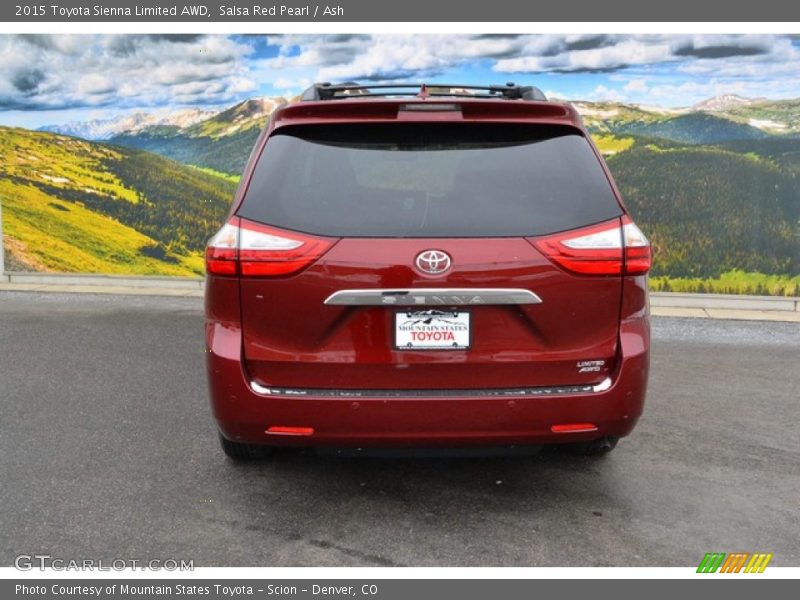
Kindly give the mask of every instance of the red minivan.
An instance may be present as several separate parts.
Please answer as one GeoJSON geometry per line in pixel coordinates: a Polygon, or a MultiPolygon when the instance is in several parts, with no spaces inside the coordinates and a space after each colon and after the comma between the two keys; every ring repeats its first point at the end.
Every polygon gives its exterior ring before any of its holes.
{"type": "Polygon", "coordinates": [[[538,446],[564,443],[587,455],[606,453],[632,430],[643,409],[648,375],[650,334],[647,277],[651,261],[649,242],[628,216],[608,169],[572,106],[548,101],[537,88],[516,86],[316,84],[297,101],[276,110],[254,148],[226,222],[210,241],[206,252],[206,353],[211,402],[224,452],[233,459],[257,458],[273,446],[423,448],[538,446]]]}

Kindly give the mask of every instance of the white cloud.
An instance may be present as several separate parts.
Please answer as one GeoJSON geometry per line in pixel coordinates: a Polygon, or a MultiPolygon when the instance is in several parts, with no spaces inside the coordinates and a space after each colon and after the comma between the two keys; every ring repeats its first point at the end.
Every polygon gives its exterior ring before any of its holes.
{"type": "Polygon", "coordinates": [[[80,76],[77,83],[76,90],[78,94],[85,95],[93,95],[108,94],[115,90],[115,85],[108,77],[95,73],[91,73],[86,75],[80,76]]]}
{"type": "Polygon", "coordinates": [[[552,55],[528,55],[500,60],[493,67],[495,71],[510,72],[535,72],[558,71],[568,72],[581,71],[601,71],[621,68],[626,66],[647,64],[666,61],[672,58],[671,45],[667,43],[653,43],[648,41],[626,40],[609,46],[579,50],[568,50],[552,55]]]}
{"type": "Polygon", "coordinates": [[[411,75],[418,76],[442,71],[470,61],[486,59],[518,51],[522,46],[522,36],[467,36],[446,34],[442,35],[327,36],[273,36],[269,38],[270,43],[280,43],[279,57],[263,61],[261,66],[265,71],[280,72],[304,68],[313,73],[313,79],[319,81],[342,81],[350,79],[404,79],[411,75]]]}
{"type": "Polygon", "coordinates": [[[0,108],[44,109],[134,103],[139,106],[154,106],[171,103],[214,104],[235,100],[241,93],[256,89],[256,84],[249,78],[245,59],[252,50],[250,46],[223,36],[50,35],[46,36],[0,36],[0,108]]]}
{"type": "Polygon", "coordinates": [[[348,79],[398,79],[440,72],[482,59],[490,63],[494,71],[500,73],[585,72],[612,72],[627,68],[673,63],[679,65],[708,64],[709,68],[723,63],[732,70],[739,64],[780,60],[797,51],[788,38],[778,36],[730,35],[482,35],[386,35],[378,36],[352,35],[330,36],[305,35],[269,36],[268,43],[280,45],[279,56],[263,62],[262,67],[267,72],[295,71],[302,70],[316,80],[342,81],[348,79]]]}
{"type": "MultiPolygon", "coordinates": [[[[0,36],[0,109],[42,110],[75,107],[152,107],[179,104],[220,106],[269,86],[290,96],[316,81],[375,80],[391,81],[434,77],[477,66],[512,79],[515,73],[558,73],[543,83],[561,89],[560,74],[599,73],[598,79],[590,80],[591,98],[622,99],[638,102],[676,102],[679,93],[689,98],[721,92],[775,97],[797,96],[800,51],[787,36],[753,35],[396,35],[284,35],[267,37],[267,43],[278,48],[275,58],[254,58],[254,39],[214,35],[189,36],[159,35],[70,35],[0,36]]],[[[564,79],[563,90],[572,87],[564,79]]]]}
{"type": "Polygon", "coordinates": [[[624,101],[625,97],[619,90],[607,87],[601,84],[591,91],[585,99],[593,101],[611,101],[620,102],[624,101]]]}
{"type": "Polygon", "coordinates": [[[626,92],[639,93],[643,93],[648,91],[648,87],[647,80],[642,78],[629,80],[623,87],[626,92]]]}
{"type": "Polygon", "coordinates": [[[280,90],[285,90],[291,94],[299,92],[309,87],[313,83],[311,79],[304,77],[298,78],[278,77],[272,84],[273,87],[280,90]]]}
{"type": "Polygon", "coordinates": [[[709,97],[730,94],[734,94],[746,97],[767,97],[777,99],[797,96],[797,87],[795,82],[790,82],[777,80],[769,81],[757,81],[713,79],[706,81],[689,81],[675,85],[661,85],[651,86],[648,92],[648,96],[655,101],[673,105],[677,105],[676,100],[685,105],[691,104],[709,97]]]}

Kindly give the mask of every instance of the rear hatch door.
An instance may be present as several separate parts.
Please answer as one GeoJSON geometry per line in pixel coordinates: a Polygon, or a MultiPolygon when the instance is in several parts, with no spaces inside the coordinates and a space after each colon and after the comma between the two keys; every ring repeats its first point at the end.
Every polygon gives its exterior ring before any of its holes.
{"type": "Polygon", "coordinates": [[[289,237],[319,236],[331,245],[313,264],[280,276],[242,276],[241,291],[245,363],[252,379],[263,386],[296,389],[363,390],[411,390],[498,389],[593,384],[603,380],[615,364],[621,289],[620,273],[591,274],[575,272],[554,261],[541,241],[564,235],[580,238],[588,226],[615,227],[622,212],[596,155],[579,131],[570,128],[469,124],[407,124],[287,127],[268,140],[238,214],[246,223],[267,224],[289,237]]]}

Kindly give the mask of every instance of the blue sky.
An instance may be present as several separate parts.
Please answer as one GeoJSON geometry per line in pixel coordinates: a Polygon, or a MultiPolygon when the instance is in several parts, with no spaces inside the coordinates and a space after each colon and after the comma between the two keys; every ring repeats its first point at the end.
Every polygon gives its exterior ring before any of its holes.
{"type": "Polygon", "coordinates": [[[339,35],[224,36],[220,35],[0,35],[0,124],[30,127],[115,116],[136,111],[168,111],[183,107],[220,108],[253,96],[293,96],[314,81],[420,81],[479,84],[513,82],[536,85],[552,96],[574,100],[608,100],[667,107],[688,106],[714,95],[729,94],[776,99],[800,97],[800,37],[785,35],[480,35],[454,34],[432,35],[339,35]]]}

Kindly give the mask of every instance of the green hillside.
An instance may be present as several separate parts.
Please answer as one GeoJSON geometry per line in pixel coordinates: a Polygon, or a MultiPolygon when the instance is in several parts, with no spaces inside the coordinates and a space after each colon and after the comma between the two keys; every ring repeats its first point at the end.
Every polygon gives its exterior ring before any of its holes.
{"type": "Polygon", "coordinates": [[[233,196],[235,185],[229,181],[145,152],[86,141],[55,134],[0,127],[0,198],[3,204],[4,238],[9,264],[19,270],[174,275],[197,275],[203,272],[202,248],[208,236],[221,222],[233,196]]]}
{"type": "Polygon", "coordinates": [[[190,137],[206,137],[217,138],[231,136],[243,131],[254,129],[258,131],[264,128],[271,112],[277,107],[286,103],[285,99],[254,98],[246,100],[219,113],[210,118],[195,124],[182,131],[190,137]]]}
{"type": "MultiPolygon", "coordinates": [[[[271,111],[285,100],[264,98],[246,101],[183,129],[161,126],[114,138],[112,143],[93,143],[54,134],[0,128],[0,187],[6,219],[7,250],[15,269],[190,275],[202,272],[202,247],[222,219],[250,152],[271,111]]],[[[653,242],[655,259],[651,282],[655,289],[800,295],[800,135],[800,101],[757,102],[716,110],[659,110],[614,103],[578,103],[584,120],[606,158],[631,213],[653,242]]]]}
{"type": "Polygon", "coordinates": [[[712,144],[734,140],[749,140],[764,139],[770,136],[763,131],[747,124],[705,113],[691,113],[654,121],[639,121],[619,122],[611,127],[611,132],[619,134],[629,134],[660,138],[677,142],[689,144],[712,144]]]}
{"type": "Polygon", "coordinates": [[[162,135],[157,132],[145,132],[137,134],[128,134],[117,136],[110,141],[114,144],[142,150],[160,155],[185,164],[208,168],[222,173],[239,175],[243,170],[250,152],[260,132],[256,127],[231,135],[220,137],[202,136],[194,137],[178,132],[162,135]]]}
{"type": "Polygon", "coordinates": [[[636,135],[670,140],[686,144],[710,144],[736,140],[753,140],[784,136],[796,136],[800,131],[800,100],[754,100],[738,98],[741,102],[728,103],[724,97],[710,99],[694,107],[675,109],[647,107],[608,101],[602,102],[573,102],[588,129],[594,134],[636,135]]]}
{"type": "MultiPolygon", "coordinates": [[[[634,217],[652,240],[654,252],[653,276],[666,275],[673,277],[715,277],[735,269],[770,274],[800,274],[800,191],[796,172],[786,164],[792,154],[788,147],[769,156],[753,152],[761,147],[739,141],[737,153],[726,147],[704,147],[660,148],[650,144],[637,144],[629,150],[610,157],[608,162],[626,203],[634,217]]],[[[800,142],[794,141],[794,148],[800,149],[800,142]]]]}
{"type": "Polygon", "coordinates": [[[790,100],[770,101],[758,102],[730,109],[725,113],[729,118],[749,123],[755,120],[761,122],[765,129],[777,134],[800,133],[800,99],[790,99],[790,100]]]}
{"type": "Polygon", "coordinates": [[[576,102],[572,103],[581,115],[585,126],[593,133],[603,133],[607,134],[619,131],[621,126],[636,123],[643,125],[654,123],[667,118],[664,113],[657,113],[644,110],[637,106],[610,101],[608,102],[576,102]]]}
{"type": "Polygon", "coordinates": [[[112,138],[111,142],[123,146],[141,149],[164,156],[183,163],[212,169],[225,174],[239,175],[243,170],[250,152],[273,110],[287,101],[282,98],[262,98],[247,100],[231,107],[205,120],[185,128],[165,127],[152,128],[136,133],[123,134],[112,138]]]}

